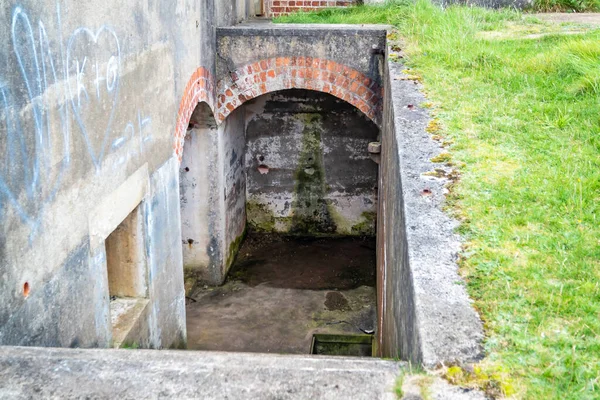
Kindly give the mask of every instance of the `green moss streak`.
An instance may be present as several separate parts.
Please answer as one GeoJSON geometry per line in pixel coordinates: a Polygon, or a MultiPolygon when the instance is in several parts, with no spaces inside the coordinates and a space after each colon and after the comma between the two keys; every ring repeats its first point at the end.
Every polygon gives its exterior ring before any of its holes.
{"type": "Polygon", "coordinates": [[[243,231],[230,245],[228,251],[226,264],[225,266],[227,271],[229,269],[235,260],[236,257],[245,237],[246,237],[247,229],[245,226],[243,231]]]}
{"type": "Polygon", "coordinates": [[[302,147],[296,172],[296,181],[292,206],[293,211],[291,233],[305,235],[314,235],[332,233],[336,232],[337,227],[331,216],[325,196],[326,191],[325,176],[323,168],[323,159],[321,139],[322,116],[318,114],[306,114],[302,136],[302,147]]]}

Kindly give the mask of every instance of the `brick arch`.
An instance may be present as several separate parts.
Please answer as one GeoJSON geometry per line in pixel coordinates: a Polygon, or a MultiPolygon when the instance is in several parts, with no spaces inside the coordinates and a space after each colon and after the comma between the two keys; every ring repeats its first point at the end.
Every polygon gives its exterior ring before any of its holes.
{"type": "Polygon", "coordinates": [[[213,113],[215,109],[214,104],[214,80],[212,75],[209,70],[204,67],[199,67],[192,75],[186,86],[182,100],[181,100],[178,112],[173,146],[173,150],[181,163],[183,152],[183,146],[184,140],[188,127],[192,113],[200,102],[206,102],[213,113]]]}
{"type": "Polygon", "coordinates": [[[353,105],[379,126],[382,100],[382,89],[376,82],[360,72],[344,65],[325,59],[309,57],[277,57],[256,62],[239,68],[217,84],[217,122],[221,123],[234,110],[245,102],[261,95],[276,91],[288,89],[306,89],[328,93],[353,105]]]}

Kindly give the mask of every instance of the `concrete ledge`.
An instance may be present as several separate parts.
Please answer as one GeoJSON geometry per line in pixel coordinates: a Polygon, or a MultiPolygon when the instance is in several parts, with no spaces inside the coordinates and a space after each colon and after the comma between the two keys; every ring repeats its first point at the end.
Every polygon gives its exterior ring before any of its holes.
{"type": "Polygon", "coordinates": [[[183,351],[117,350],[98,350],[10,347],[0,347],[0,398],[116,398],[190,398],[225,399],[395,399],[394,388],[402,363],[369,358],[329,357],[183,351]]]}
{"type": "Polygon", "coordinates": [[[216,77],[218,82],[236,69],[258,61],[281,57],[310,57],[329,60],[354,69],[380,84],[383,58],[388,25],[336,25],[274,24],[256,23],[254,24],[245,24],[229,27],[217,28],[217,60],[216,77]]]}
{"type": "Polygon", "coordinates": [[[283,36],[287,37],[300,36],[306,36],[317,37],[320,35],[328,35],[332,33],[337,33],[347,35],[357,35],[373,33],[385,33],[392,26],[384,25],[363,25],[341,24],[285,24],[263,23],[246,23],[230,27],[217,28],[217,36],[283,36]]]}
{"type": "Polygon", "coordinates": [[[476,361],[482,357],[481,341],[483,337],[482,323],[472,306],[462,279],[458,273],[457,259],[461,246],[461,239],[455,232],[458,223],[443,212],[448,174],[453,168],[441,163],[432,163],[431,159],[444,151],[425,129],[430,119],[427,111],[420,106],[427,100],[420,91],[417,82],[406,77],[403,65],[387,60],[385,82],[383,151],[382,156],[390,167],[385,171],[382,185],[387,186],[384,201],[386,209],[384,215],[387,233],[386,254],[386,287],[388,303],[384,306],[385,318],[383,333],[392,357],[397,350],[400,357],[430,367],[443,363],[476,361]],[[434,177],[426,173],[436,169],[446,171],[434,177]]]}

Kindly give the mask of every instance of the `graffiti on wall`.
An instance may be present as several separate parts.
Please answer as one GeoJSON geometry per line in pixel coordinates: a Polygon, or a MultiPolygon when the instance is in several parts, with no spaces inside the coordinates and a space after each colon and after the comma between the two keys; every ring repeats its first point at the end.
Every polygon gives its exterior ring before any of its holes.
{"type": "Polygon", "coordinates": [[[11,207],[23,223],[29,225],[31,232],[30,239],[36,234],[44,207],[54,200],[72,164],[72,153],[84,154],[97,173],[101,173],[106,155],[117,151],[127,143],[133,142],[116,163],[121,164],[134,155],[143,153],[145,145],[151,140],[151,118],[140,110],[123,126],[115,126],[115,114],[118,108],[121,79],[121,48],[117,34],[108,24],[96,29],[81,26],[68,35],[63,36],[60,4],[57,4],[52,33],[41,18],[36,24],[24,8],[18,7],[13,8],[10,30],[10,43],[12,55],[0,72],[0,220],[4,207],[11,207]]]}

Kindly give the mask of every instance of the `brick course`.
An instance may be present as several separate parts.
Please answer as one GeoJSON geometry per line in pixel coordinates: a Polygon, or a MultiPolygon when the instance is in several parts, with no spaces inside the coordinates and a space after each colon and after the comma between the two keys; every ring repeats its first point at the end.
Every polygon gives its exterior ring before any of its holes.
{"type": "Polygon", "coordinates": [[[272,17],[276,17],[298,11],[310,11],[322,9],[330,7],[344,7],[356,4],[358,0],[264,0],[265,4],[265,11],[267,16],[272,17]]]}
{"type": "Polygon", "coordinates": [[[177,118],[173,149],[179,160],[181,162],[183,151],[183,144],[192,113],[196,107],[201,102],[206,102],[213,111],[214,109],[214,78],[208,69],[200,66],[192,75],[186,86],[180,105],[177,118]]]}
{"type": "Polygon", "coordinates": [[[174,151],[181,162],[184,139],[191,115],[200,101],[206,102],[214,113],[216,122],[221,124],[230,113],[247,101],[267,93],[288,89],[306,89],[328,93],[353,105],[379,126],[382,102],[382,88],[374,81],[358,71],[330,60],[310,57],[278,57],[259,61],[240,67],[217,83],[215,92],[212,75],[206,68],[200,68],[194,73],[187,86],[179,110],[174,143],[174,151]]]}

